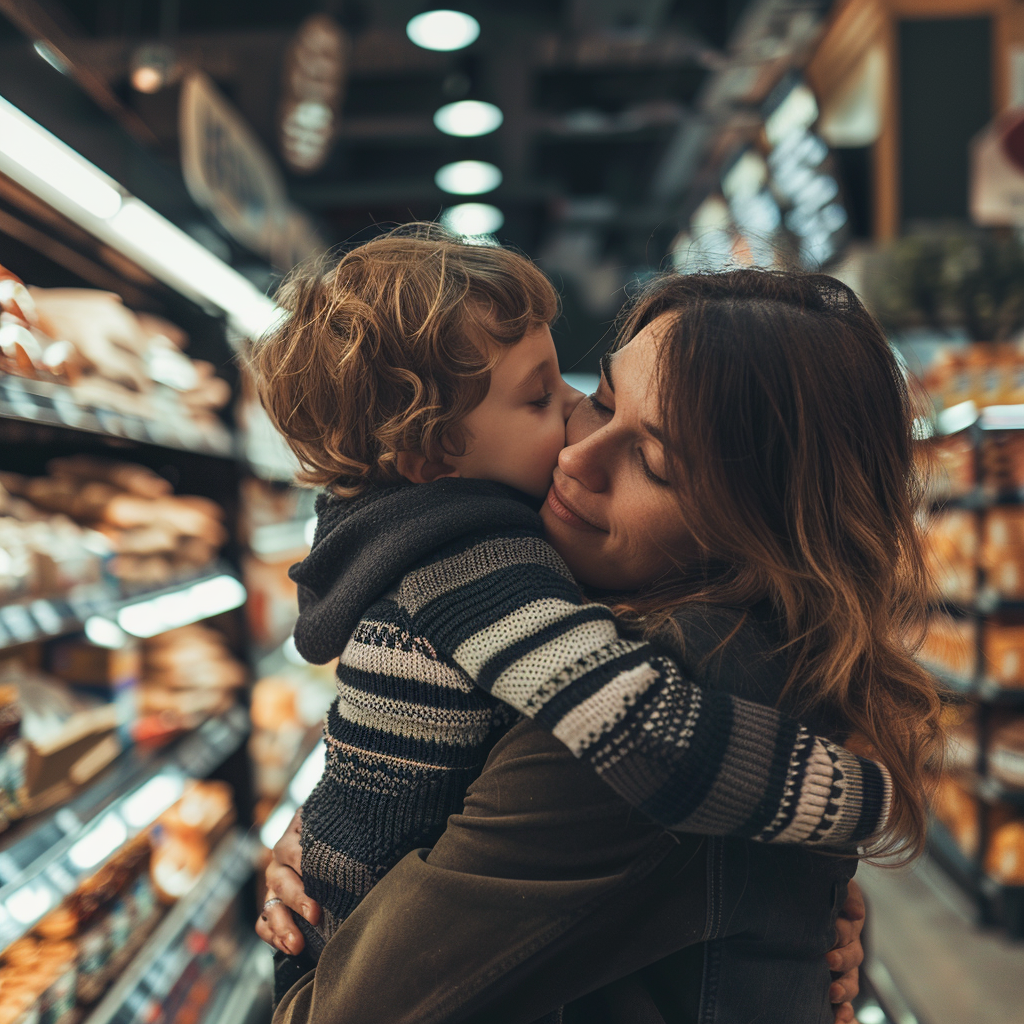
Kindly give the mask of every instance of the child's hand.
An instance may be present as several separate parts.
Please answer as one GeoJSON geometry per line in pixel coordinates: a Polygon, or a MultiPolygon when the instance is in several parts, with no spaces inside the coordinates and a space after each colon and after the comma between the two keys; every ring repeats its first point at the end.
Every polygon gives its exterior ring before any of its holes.
{"type": "Polygon", "coordinates": [[[273,857],[266,869],[267,901],[260,917],[255,924],[258,937],[288,955],[297,955],[305,947],[304,939],[293,918],[292,910],[314,925],[319,921],[320,909],[317,903],[305,895],[301,875],[301,807],[296,813],[284,835],[273,850],[273,857]]]}

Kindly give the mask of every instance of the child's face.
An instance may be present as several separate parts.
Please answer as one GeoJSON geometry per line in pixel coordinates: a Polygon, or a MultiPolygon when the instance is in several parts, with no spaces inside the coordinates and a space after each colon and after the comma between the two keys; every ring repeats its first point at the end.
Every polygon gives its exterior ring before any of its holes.
{"type": "Polygon", "coordinates": [[[559,453],[564,446],[566,421],[583,395],[562,380],[550,329],[545,325],[529,331],[517,344],[504,350],[497,365],[492,369],[489,390],[484,400],[462,421],[467,433],[466,454],[445,459],[462,477],[489,480],[510,485],[537,498],[543,498],[549,489],[559,453]]]}

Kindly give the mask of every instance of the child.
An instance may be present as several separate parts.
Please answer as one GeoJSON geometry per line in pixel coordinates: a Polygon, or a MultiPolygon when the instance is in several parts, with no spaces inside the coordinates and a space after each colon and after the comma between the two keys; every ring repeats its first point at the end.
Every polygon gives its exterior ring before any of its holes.
{"type": "Polygon", "coordinates": [[[621,636],[607,607],[585,602],[563,561],[543,539],[536,507],[548,491],[570,412],[580,396],[561,379],[548,325],[557,313],[557,298],[547,279],[526,259],[503,248],[462,243],[435,226],[413,226],[387,234],[347,253],[332,270],[294,277],[281,296],[291,318],[253,350],[252,364],[262,402],[302,463],[302,480],[323,486],[312,553],[292,569],[301,604],[294,640],[303,657],[320,664],[338,656],[338,696],[327,715],[325,773],[304,807],[301,841],[304,889],[323,909],[316,937],[304,928],[313,955],[376,882],[407,852],[436,842],[498,737],[520,713],[537,719],[634,806],[670,829],[837,847],[869,838],[886,823],[889,784],[884,770],[810,734],[778,711],[689,684],[670,657],[644,642],[621,636]],[[728,807],[712,783],[728,777],[728,807]]]}

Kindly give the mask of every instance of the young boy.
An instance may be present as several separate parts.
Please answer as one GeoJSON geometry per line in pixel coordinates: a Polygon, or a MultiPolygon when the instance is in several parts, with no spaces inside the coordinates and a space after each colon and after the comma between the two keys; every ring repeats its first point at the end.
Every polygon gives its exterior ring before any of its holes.
{"type": "Polygon", "coordinates": [[[291,319],[253,350],[252,364],[262,402],[302,463],[304,482],[323,485],[312,553],[291,570],[301,598],[295,642],[303,657],[318,664],[338,657],[338,696],[326,717],[326,771],[302,811],[303,883],[323,910],[316,936],[303,927],[313,955],[385,872],[410,850],[435,843],[500,734],[521,714],[537,719],[631,804],[666,827],[685,831],[839,847],[865,840],[885,825],[889,787],[885,770],[817,737],[772,709],[693,686],[664,651],[620,634],[609,608],[585,601],[564,563],[543,538],[536,507],[548,491],[570,412],[580,396],[561,379],[548,325],[557,313],[557,297],[547,280],[527,259],[499,247],[464,244],[434,226],[410,226],[353,249],[330,271],[299,275],[282,292],[291,319]],[[729,778],[727,801],[713,783],[729,778]]]}

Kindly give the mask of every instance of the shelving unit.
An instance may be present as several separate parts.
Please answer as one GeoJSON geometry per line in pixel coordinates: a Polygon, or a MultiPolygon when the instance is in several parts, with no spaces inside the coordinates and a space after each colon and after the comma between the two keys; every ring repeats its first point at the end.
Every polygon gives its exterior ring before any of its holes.
{"type": "MultiPolygon", "coordinates": [[[[254,864],[258,841],[253,829],[255,777],[245,744],[251,730],[246,689],[241,703],[158,750],[131,745],[63,805],[17,822],[0,835],[0,952],[26,934],[84,880],[91,877],[179,797],[188,778],[218,778],[233,787],[239,824],[220,842],[195,886],[171,907],[147,937],[147,923],[119,955],[132,956],[112,986],[83,1019],[90,1024],[113,1024],[170,1019],[183,1008],[205,1024],[249,1024],[268,1019],[274,978],[269,950],[255,938],[254,864]]],[[[125,586],[113,577],[105,560],[102,580],[63,592],[37,587],[44,594],[0,604],[0,655],[7,659],[42,650],[41,664],[49,665],[50,640],[84,632],[90,640],[104,623],[140,640],[214,616],[233,653],[247,660],[251,679],[260,677],[260,654],[245,617],[247,557],[257,544],[285,553],[304,543],[309,511],[291,523],[265,525],[251,545],[243,533],[243,500],[249,476],[287,484],[293,469],[268,421],[247,413],[243,431],[230,415],[198,422],[167,413],[166,387],[150,408],[124,403],[140,413],[114,412],[79,397],[102,392],[0,373],[0,469],[35,477],[53,456],[84,454],[140,464],[169,479],[177,492],[214,500],[222,509],[229,539],[214,562],[154,587],[125,586]]],[[[93,217],[18,165],[17,154],[0,153],[0,262],[34,286],[102,289],[118,294],[128,308],[157,315],[182,328],[192,340],[188,355],[212,363],[231,385],[237,384],[236,357],[242,338],[266,325],[275,308],[259,289],[111,179],[99,174],[129,216],[93,217]],[[161,241],[149,247],[127,237],[132,217],[161,241]],[[206,270],[189,274],[188,258],[206,270]]],[[[308,735],[290,769],[294,774],[307,758],[314,738],[308,735]]],[[[20,118],[0,97],[0,116],[20,118]]]]}
{"type": "Polygon", "coordinates": [[[0,837],[0,947],[5,947],[26,932],[133,835],[148,825],[181,794],[185,777],[206,777],[239,750],[249,730],[248,718],[243,708],[235,708],[223,716],[209,720],[165,751],[149,754],[133,748],[126,751],[80,795],[51,814],[24,821],[0,837]]]}
{"type": "MultiPolygon", "coordinates": [[[[1024,791],[1007,784],[989,771],[994,715],[1012,711],[1024,711],[1024,686],[1017,688],[1004,685],[990,674],[985,652],[985,631],[989,622],[1000,617],[1018,619],[1024,614],[1024,600],[1002,595],[989,580],[980,557],[975,567],[974,597],[968,601],[956,601],[943,596],[935,609],[975,622],[974,671],[966,676],[926,661],[921,662],[943,687],[975,708],[976,750],[973,767],[956,775],[958,783],[978,800],[978,848],[974,858],[966,856],[943,823],[933,820],[928,843],[935,859],[975,902],[978,920],[985,925],[1003,925],[1013,937],[1024,938],[1024,887],[1005,885],[986,874],[986,859],[990,838],[989,806],[1000,803],[1024,809],[1024,791]]],[[[984,479],[982,448],[989,436],[1024,431],[1024,406],[991,407],[978,411],[970,402],[939,415],[939,430],[946,422],[952,432],[965,431],[972,447],[974,476],[978,483],[967,493],[935,501],[931,509],[936,516],[947,510],[963,510],[974,515],[979,545],[983,534],[983,517],[992,510],[1024,504],[1024,488],[1000,489],[984,479]]]]}
{"type": "Polygon", "coordinates": [[[254,843],[236,828],[223,839],[211,859],[203,876],[190,892],[176,903],[132,960],[129,966],[85,1020],[89,1024],[128,1024],[134,1020],[161,1020],[166,1012],[165,1004],[176,990],[183,988],[182,982],[195,981],[186,976],[196,960],[208,952],[210,937],[230,904],[251,874],[254,866],[254,843]]]}

